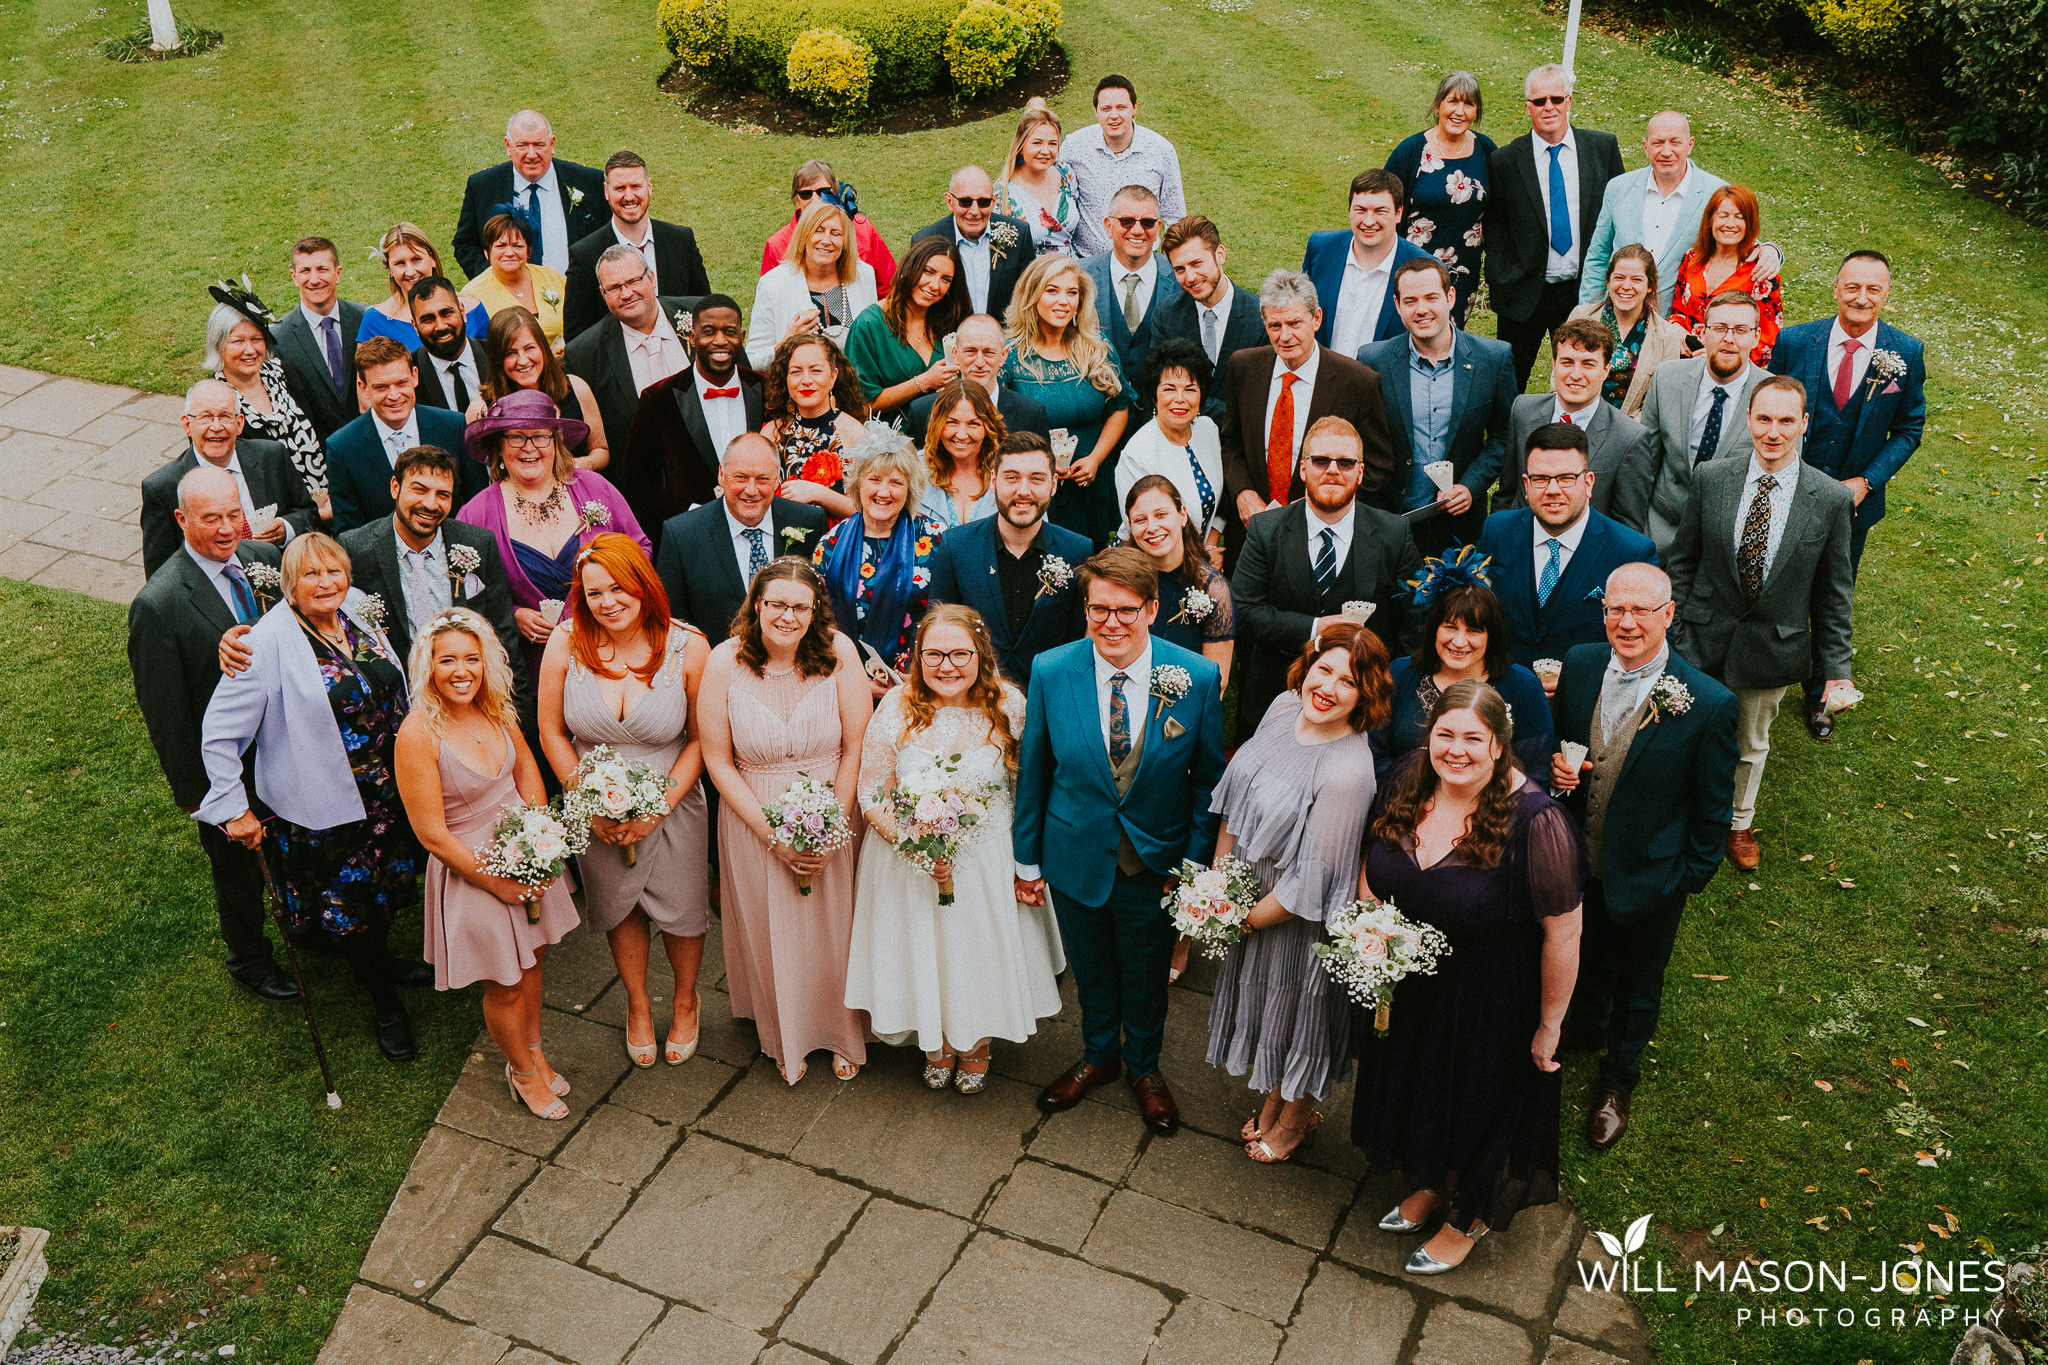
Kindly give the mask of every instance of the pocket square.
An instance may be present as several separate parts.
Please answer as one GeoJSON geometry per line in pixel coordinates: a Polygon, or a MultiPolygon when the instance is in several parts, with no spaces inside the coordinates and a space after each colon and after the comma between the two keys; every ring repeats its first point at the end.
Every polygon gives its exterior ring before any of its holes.
{"type": "Polygon", "coordinates": [[[1888,385],[1881,391],[1881,395],[1897,394],[1901,391],[1898,382],[1895,380],[1887,384],[1888,385]]]}
{"type": "Polygon", "coordinates": [[[1165,721],[1162,728],[1164,736],[1168,739],[1177,738],[1186,732],[1186,728],[1176,718],[1168,717],[1165,721]]]}
{"type": "Polygon", "coordinates": [[[481,595],[485,589],[481,579],[474,572],[463,577],[462,588],[465,599],[473,598],[481,595]]]}

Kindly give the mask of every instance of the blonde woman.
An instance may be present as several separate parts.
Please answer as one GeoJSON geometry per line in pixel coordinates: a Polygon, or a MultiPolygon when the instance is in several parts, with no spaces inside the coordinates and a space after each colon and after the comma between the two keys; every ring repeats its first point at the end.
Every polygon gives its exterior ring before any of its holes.
{"type": "Polygon", "coordinates": [[[908,667],[910,640],[930,601],[930,559],[943,532],[939,524],[918,510],[928,488],[923,454],[899,433],[893,443],[874,438],[852,463],[846,480],[856,511],[828,531],[813,550],[812,563],[825,581],[835,622],[856,642],[877,699],[898,679],[879,674],[877,663],[901,675],[908,667]]]}
{"type": "Polygon", "coordinates": [[[485,1025],[506,1059],[505,1076],[512,1097],[538,1119],[565,1120],[570,1085],[549,1066],[540,1042],[542,957],[579,922],[569,892],[559,879],[537,889],[486,873],[478,865],[476,850],[488,843],[507,803],[544,803],[546,796],[538,766],[522,735],[512,700],[512,666],[494,632],[481,616],[466,608],[453,608],[430,619],[413,644],[409,665],[415,707],[398,731],[395,762],[397,781],[413,830],[426,849],[425,942],[437,989],[452,991],[483,980],[485,1025]]]}
{"type": "Polygon", "coordinates": [[[922,508],[946,531],[996,512],[994,481],[998,449],[1008,433],[994,400],[982,384],[957,377],[938,392],[925,433],[924,458],[930,489],[922,508]]]}
{"type": "Polygon", "coordinates": [[[766,368],[780,342],[793,335],[818,331],[842,346],[855,318],[876,305],[878,296],[873,269],[856,254],[852,221],[838,204],[818,199],[800,214],[785,260],[762,275],[757,285],[746,344],[749,365],[757,370],[766,368]]]}
{"type": "Polygon", "coordinates": [[[1063,135],[1060,120],[1041,97],[1032,97],[1021,116],[997,185],[996,213],[1021,219],[1030,226],[1037,255],[1073,253],[1073,235],[1080,221],[1081,211],[1072,169],[1058,158],[1063,135]]]}
{"type": "MultiPolygon", "coordinates": [[[[431,277],[444,277],[439,253],[417,225],[401,221],[388,230],[372,255],[382,263],[390,282],[390,296],[366,310],[358,331],[357,345],[375,336],[390,336],[400,341],[411,352],[422,344],[412,318],[408,296],[414,284],[431,277]]],[[[478,299],[465,291],[457,296],[464,313],[466,335],[480,339],[485,335],[490,313],[478,299]]]]}
{"type": "Polygon", "coordinates": [[[1110,543],[1119,521],[1112,471],[1105,468],[1125,431],[1135,396],[1118,367],[1113,349],[1104,338],[1095,307],[1093,282],[1071,256],[1047,255],[1034,260],[1019,280],[1005,324],[1011,347],[998,381],[1043,405],[1050,428],[1063,429],[1075,442],[1075,458],[1058,474],[1062,484],[1053,501],[1052,518],[1058,524],[1087,535],[1098,549],[1110,543]]]}

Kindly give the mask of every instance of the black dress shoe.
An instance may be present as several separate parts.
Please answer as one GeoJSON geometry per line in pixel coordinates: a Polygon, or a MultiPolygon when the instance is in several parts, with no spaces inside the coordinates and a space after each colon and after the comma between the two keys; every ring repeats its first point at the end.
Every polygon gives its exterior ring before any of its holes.
{"type": "Polygon", "coordinates": [[[237,986],[259,1000],[274,1003],[287,1003],[298,999],[298,990],[292,979],[274,968],[260,978],[252,980],[231,976],[231,981],[237,986]]]}
{"type": "Polygon", "coordinates": [[[1834,727],[1834,716],[1827,711],[1824,702],[1808,703],[1806,710],[1806,723],[1810,733],[1818,740],[1826,740],[1831,737],[1834,727]]]}
{"type": "Polygon", "coordinates": [[[1596,1151],[1604,1151],[1612,1147],[1626,1132],[1630,1119],[1630,1097],[1628,1093],[1604,1089],[1599,1095],[1594,1112],[1589,1121],[1587,1134],[1589,1143],[1596,1151]]]}
{"type": "Polygon", "coordinates": [[[408,1014],[401,1005],[388,1012],[378,1009],[376,1017],[376,1033],[379,1049],[386,1058],[395,1063],[405,1063],[416,1059],[417,1052],[408,1014]]]}
{"type": "Polygon", "coordinates": [[[432,964],[421,960],[404,960],[393,957],[386,963],[387,979],[395,986],[411,988],[431,988],[435,983],[435,970],[432,964]]]}

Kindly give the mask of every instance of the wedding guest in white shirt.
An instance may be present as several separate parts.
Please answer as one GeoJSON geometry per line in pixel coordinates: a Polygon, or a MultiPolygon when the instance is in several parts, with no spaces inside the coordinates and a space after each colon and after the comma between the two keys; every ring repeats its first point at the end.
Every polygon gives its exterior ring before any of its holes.
{"type": "Polygon", "coordinates": [[[178,548],[181,537],[176,517],[178,480],[202,463],[226,470],[234,478],[241,509],[241,535],[282,548],[296,534],[315,527],[319,521],[309,488],[279,442],[242,438],[244,423],[232,388],[217,378],[200,380],[187,391],[181,422],[189,441],[187,449],[143,480],[140,515],[145,576],[152,575],[178,548]],[[274,516],[267,522],[260,514],[266,507],[274,516]]]}
{"type": "Polygon", "coordinates": [[[646,163],[637,153],[623,149],[608,158],[604,170],[604,194],[611,211],[610,220],[572,245],[565,275],[564,336],[571,340],[605,316],[605,304],[596,276],[596,265],[606,250],[613,245],[629,246],[641,255],[652,275],[650,291],[693,299],[712,292],[692,228],[654,219],[650,215],[652,188],[646,163]]]}
{"type": "Polygon", "coordinates": [[[1747,293],[1730,291],[1711,299],[1706,311],[1707,354],[1665,362],[1653,377],[1640,420],[1646,434],[1651,477],[1646,506],[1618,496],[1611,513],[1618,519],[1651,535],[1661,556],[1667,556],[1693,493],[1697,468],[1717,459],[1748,454],[1752,436],[1746,416],[1753,391],[1769,376],[1749,359],[1756,336],[1759,311],[1755,299],[1747,293]]]}
{"type": "Polygon", "coordinates": [[[1350,228],[1310,233],[1301,269],[1314,283],[1325,308],[1316,341],[1346,357],[1354,357],[1362,347],[1401,333],[1402,325],[1394,303],[1392,273],[1407,261],[1427,254],[1398,234],[1406,193],[1400,178],[1391,171],[1375,168],[1359,173],[1351,182],[1349,194],[1350,228]]]}
{"type": "Polygon", "coordinates": [[[986,171],[972,164],[953,173],[945,198],[948,216],[917,231],[912,242],[937,236],[954,244],[972,311],[1000,317],[1006,314],[1016,282],[1028,262],[1037,254],[1033,248],[1029,225],[1020,218],[997,211],[998,195],[986,171]]]}
{"type": "Polygon", "coordinates": [[[419,342],[412,352],[412,360],[422,379],[418,401],[425,405],[444,408],[459,414],[466,412],[483,386],[485,357],[481,341],[468,333],[465,307],[452,282],[437,274],[418,279],[408,290],[407,301],[419,342]]]}
{"type": "Polygon", "coordinates": [[[781,479],[779,459],[772,444],[757,433],[744,433],[728,446],[719,478],[717,498],[671,519],[662,529],[656,567],[676,618],[697,626],[712,639],[725,639],[756,573],[774,559],[788,554],[807,558],[830,521],[823,508],[774,496],[781,479]]]}
{"type": "Polygon", "coordinates": [[[727,295],[711,294],[699,299],[688,329],[693,365],[647,387],[640,395],[623,458],[615,463],[615,481],[644,526],[659,527],[680,514],[716,498],[721,461],[738,435],[760,429],[763,421],[763,380],[743,365],[743,318],[738,303],[727,295]]]}
{"type": "Polygon", "coordinates": [[[354,353],[366,306],[339,298],[338,291],[343,272],[337,246],[325,236],[306,236],[292,244],[290,273],[300,301],[272,327],[287,389],[322,440],[355,416],[354,353]]]}
{"type": "Polygon", "coordinates": [[[1183,291],[1165,305],[1154,333],[1158,338],[1183,337],[1197,341],[1208,361],[1215,382],[1205,384],[1204,413],[1220,423],[1225,413],[1221,381],[1236,350],[1263,345],[1266,339],[1256,293],[1236,286],[1225,272],[1228,254],[1216,225],[1206,217],[1195,213],[1170,224],[1162,234],[1160,248],[1183,291]]]}
{"type": "Polygon", "coordinates": [[[597,170],[556,157],[554,132],[548,120],[535,110],[520,110],[508,120],[503,140],[509,160],[468,177],[460,217],[452,242],[454,253],[469,279],[475,280],[488,266],[480,229],[490,216],[512,207],[538,228],[538,240],[533,243],[533,260],[559,273],[567,270],[570,247],[601,224],[605,208],[603,176],[597,170]]]}
{"type": "Polygon", "coordinates": [[[1136,89],[1126,77],[1114,74],[1103,77],[1094,88],[1095,123],[1069,133],[1061,144],[1059,159],[1071,168],[1081,213],[1073,231],[1075,254],[1084,257],[1107,251],[1111,243],[1103,223],[1117,194],[1126,186],[1137,185],[1149,190],[1158,202],[1160,215],[1170,223],[1186,214],[1178,154],[1168,139],[1136,122],[1136,89]]]}
{"type": "Polygon", "coordinates": [[[686,368],[690,361],[677,329],[688,330],[690,299],[655,293],[655,277],[638,251],[616,242],[600,255],[595,274],[608,315],[578,335],[565,353],[565,369],[588,384],[606,431],[622,448],[628,441],[641,394],[650,386],[686,368]]]}

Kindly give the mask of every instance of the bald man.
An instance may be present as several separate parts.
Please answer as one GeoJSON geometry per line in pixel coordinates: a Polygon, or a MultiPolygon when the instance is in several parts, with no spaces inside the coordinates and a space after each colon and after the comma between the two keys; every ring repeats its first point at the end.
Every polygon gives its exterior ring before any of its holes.
{"type": "Polygon", "coordinates": [[[471,175],[467,181],[459,221],[452,238],[453,253],[469,279],[477,278],[488,265],[480,232],[491,217],[511,211],[524,219],[538,238],[531,259],[566,275],[571,246],[602,226],[610,216],[602,172],[555,157],[555,133],[545,116],[534,110],[521,110],[509,118],[503,139],[508,161],[471,175]]]}
{"type": "Polygon", "coordinates": [[[291,462],[287,448],[279,442],[243,436],[244,424],[234,390],[220,380],[206,379],[188,389],[181,419],[189,447],[177,458],[143,480],[140,516],[146,575],[152,575],[177,549],[181,537],[176,519],[177,489],[184,475],[203,464],[225,471],[238,491],[238,532],[281,549],[294,535],[319,527],[318,513],[305,478],[291,462]]]}
{"type": "Polygon", "coordinates": [[[994,213],[995,189],[987,171],[971,164],[954,173],[943,199],[949,215],[914,233],[913,241],[931,237],[946,237],[954,242],[962,264],[974,311],[1002,317],[1006,312],[1017,280],[1034,255],[1029,227],[1019,218],[994,213]]]}
{"type": "MultiPolygon", "coordinates": [[[[1046,437],[1051,424],[1043,406],[1035,399],[999,382],[999,373],[1007,353],[1007,344],[1000,324],[994,317],[977,313],[964,320],[957,330],[954,357],[963,379],[980,384],[991,394],[1007,433],[1033,432],[1046,437]]],[[[937,393],[921,395],[909,404],[906,430],[921,436],[927,429],[937,393]]]]}

